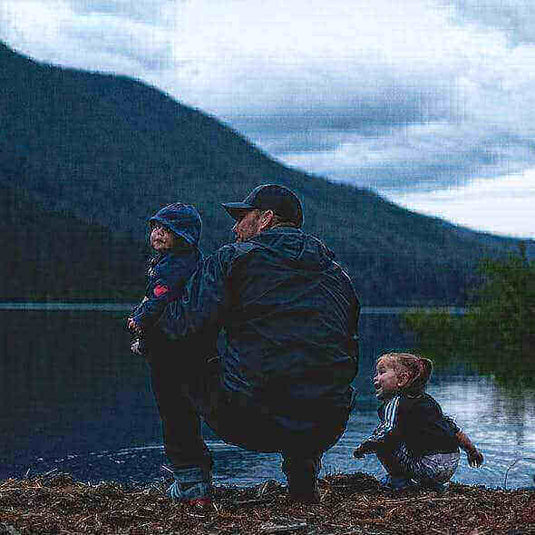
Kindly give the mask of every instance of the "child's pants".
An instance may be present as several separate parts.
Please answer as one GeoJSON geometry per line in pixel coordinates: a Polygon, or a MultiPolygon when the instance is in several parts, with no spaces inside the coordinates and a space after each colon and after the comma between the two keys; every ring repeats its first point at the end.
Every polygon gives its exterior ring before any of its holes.
{"type": "MultiPolygon", "coordinates": [[[[402,473],[396,474],[409,479],[413,479],[422,484],[445,483],[449,481],[454,474],[458,466],[460,457],[459,451],[450,453],[435,453],[422,456],[416,456],[407,449],[406,445],[402,442],[391,454],[400,466],[402,473]]],[[[379,460],[381,460],[380,454],[378,454],[379,460]]]]}

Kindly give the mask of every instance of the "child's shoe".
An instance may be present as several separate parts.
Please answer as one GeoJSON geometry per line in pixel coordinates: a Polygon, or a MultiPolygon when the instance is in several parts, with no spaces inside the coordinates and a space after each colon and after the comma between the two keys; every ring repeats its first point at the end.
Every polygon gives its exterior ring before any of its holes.
{"type": "Polygon", "coordinates": [[[171,486],[167,489],[168,496],[174,500],[183,503],[194,506],[203,506],[211,504],[212,489],[211,476],[209,472],[205,472],[202,468],[195,466],[193,467],[175,469],[173,475],[175,480],[171,486]]]}
{"type": "Polygon", "coordinates": [[[405,490],[411,488],[415,485],[413,484],[412,480],[402,477],[393,477],[389,475],[385,475],[380,481],[381,485],[386,488],[390,490],[397,491],[405,490]]]}
{"type": "Polygon", "coordinates": [[[449,483],[441,483],[434,481],[426,481],[424,482],[420,482],[419,486],[424,489],[428,490],[432,490],[437,492],[440,493],[444,493],[448,489],[449,483]]]}

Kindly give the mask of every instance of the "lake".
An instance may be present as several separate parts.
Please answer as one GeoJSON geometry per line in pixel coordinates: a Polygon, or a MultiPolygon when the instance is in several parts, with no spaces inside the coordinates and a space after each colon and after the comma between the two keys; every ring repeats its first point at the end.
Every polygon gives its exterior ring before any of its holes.
{"type": "MultiPolygon", "coordinates": [[[[0,305],[0,359],[2,388],[0,394],[1,409],[0,478],[42,473],[55,469],[69,472],[82,481],[118,480],[125,482],[149,482],[162,479],[165,460],[161,445],[159,418],[148,385],[147,369],[144,360],[129,353],[130,335],[124,330],[123,323],[128,310],[123,305],[86,307],[81,304],[73,310],[66,306],[32,307],[0,305]]],[[[489,377],[480,377],[459,364],[452,368],[435,371],[428,390],[468,434],[483,452],[487,461],[481,469],[470,469],[464,455],[453,481],[497,487],[515,488],[533,485],[535,470],[535,395],[531,392],[506,391],[489,377]]],[[[358,461],[351,457],[352,449],[373,430],[377,421],[376,406],[371,380],[375,358],[381,351],[414,349],[414,338],[401,329],[398,309],[365,309],[360,321],[361,355],[357,386],[360,395],[344,436],[324,457],[323,473],[363,471],[375,475],[382,473],[377,461],[370,456],[358,461]]],[[[216,484],[241,485],[257,484],[267,479],[283,480],[278,455],[249,452],[225,444],[208,430],[207,441],[214,454],[216,484]]]]}

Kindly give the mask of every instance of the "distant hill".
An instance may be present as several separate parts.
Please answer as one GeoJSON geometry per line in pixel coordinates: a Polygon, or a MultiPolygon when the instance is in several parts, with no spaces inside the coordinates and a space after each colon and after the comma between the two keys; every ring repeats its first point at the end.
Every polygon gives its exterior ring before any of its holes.
{"type": "Polygon", "coordinates": [[[138,240],[118,235],[99,225],[85,223],[72,216],[48,210],[21,192],[8,187],[0,186],[0,235],[9,238],[2,243],[2,275],[0,279],[0,299],[6,301],[21,300],[56,300],[75,301],[81,298],[102,301],[108,301],[110,297],[127,300],[139,300],[142,296],[145,269],[144,248],[138,240]]]}
{"type": "MultiPolygon", "coordinates": [[[[338,184],[281,165],[217,119],[180,104],[157,89],[129,78],[59,68],[34,62],[0,43],[0,180],[3,209],[17,215],[16,203],[27,203],[27,210],[39,215],[37,219],[13,218],[19,232],[49,236],[40,246],[39,267],[55,273],[63,262],[69,265],[52,238],[58,225],[66,230],[62,239],[79,256],[90,250],[93,263],[86,263],[86,272],[94,272],[93,283],[82,285],[73,278],[71,293],[89,297],[108,292],[110,298],[125,298],[111,273],[118,269],[129,273],[126,293],[138,294],[143,288],[143,277],[135,278],[146,233],[146,219],[162,205],[179,200],[197,205],[204,219],[203,248],[208,253],[231,238],[232,221],[220,207],[221,202],[241,199],[259,183],[274,182],[292,187],[303,200],[305,208],[305,230],[321,237],[350,272],[364,305],[438,304],[462,304],[474,279],[473,266],[482,255],[497,255],[516,247],[515,241],[471,231],[407,211],[366,190],[338,184]],[[70,229],[77,235],[70,242],[70,229]],[[106,279],[108,286],[97,282],[106,279]]],[[[37,261],[33,249],[7,231],[11,261],[2,265],[2,280],[18,271],[22,287],[29,285],[46,286],[48,281],[32,282],[33,273],[24,266],[37,261]]],[[[58,292],[42,287],[34,295],[52,297],[58,292]]],[[[17,297],[11,293],[0,299],[17,297]]]]}

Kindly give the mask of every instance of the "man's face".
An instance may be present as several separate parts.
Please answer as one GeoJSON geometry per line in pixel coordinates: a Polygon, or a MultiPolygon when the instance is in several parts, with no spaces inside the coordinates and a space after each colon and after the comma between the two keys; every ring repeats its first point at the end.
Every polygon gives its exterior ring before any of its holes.
{"type": "Polygon", "coordinates": [[[240,219],[238,219],[232,229],[236,236],[236,241],[241,242],[245,241],[257,235],[262,229],[261,210],[254,209],[246,212],[240,219]]]}

